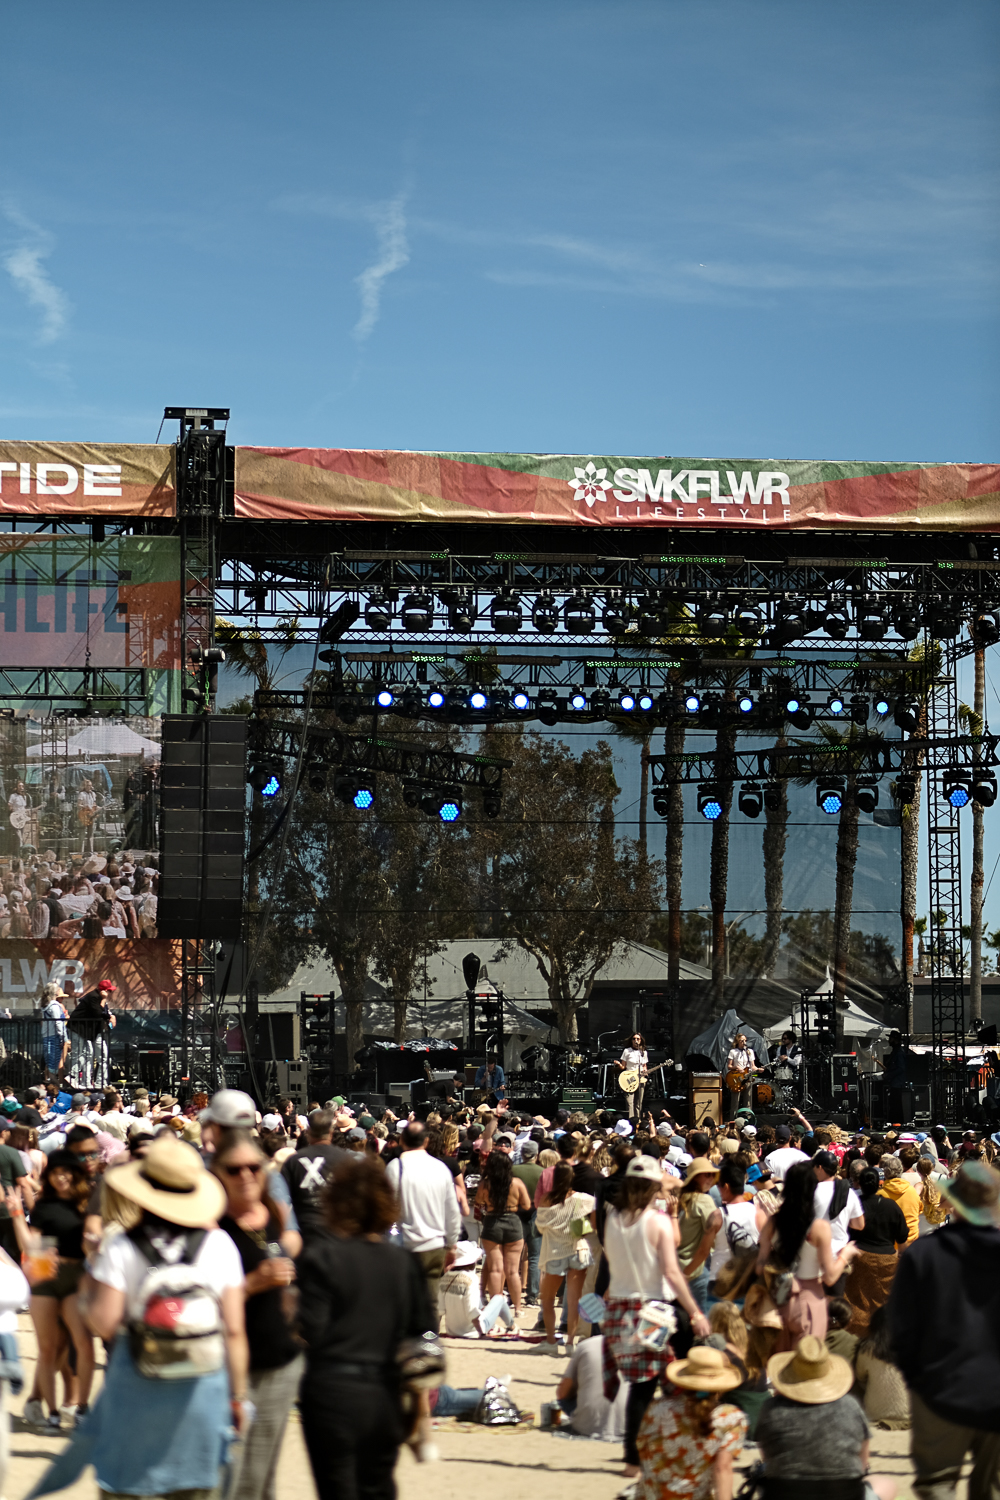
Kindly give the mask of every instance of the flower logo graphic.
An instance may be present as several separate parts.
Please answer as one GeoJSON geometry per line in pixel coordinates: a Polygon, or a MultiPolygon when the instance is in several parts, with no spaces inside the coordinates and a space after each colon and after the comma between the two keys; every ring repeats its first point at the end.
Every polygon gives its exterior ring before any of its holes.
{"type": "Polygon", "coordinates": [[[605,492],[613,487],[611,482],[606,479],[607,468],[596,469],[592,461],[584,468],[574,467],[575,479],[566,481],[574,488],[574,498],[577,502],[585,501],[588,507],[592,508],[597,500],[605,501],[605,492]]]}

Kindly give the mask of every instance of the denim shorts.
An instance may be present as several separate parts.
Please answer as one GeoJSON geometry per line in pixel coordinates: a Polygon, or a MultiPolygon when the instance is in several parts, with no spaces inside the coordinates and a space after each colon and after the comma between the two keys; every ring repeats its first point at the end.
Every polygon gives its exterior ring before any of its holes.
{"type": "Polygon", "coordinates": [[[587,1269],[592,1261],[583,1258],[579,1252],[574,1252],[573,1254],[550,1259],[546,1264],[540,1266],[540,1272],[544,1275],[564,1276],[568,1271],[573,1270],[587,1269]]]}

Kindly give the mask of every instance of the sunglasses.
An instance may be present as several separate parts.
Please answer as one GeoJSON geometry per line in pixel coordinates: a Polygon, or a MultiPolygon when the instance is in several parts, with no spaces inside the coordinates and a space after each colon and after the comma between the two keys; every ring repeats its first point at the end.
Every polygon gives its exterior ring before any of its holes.
{"type": "Polygon", "coordinates": [[[234,1178],[240,1176],[243,1172],[248,1172],[253,1176],[258,1175],[262,1169],[262,1163],[225,1165],[221,1167],[222,1172],[229,1177],[234,1178]]]}
{"type": "Polygon", "coordinates": [[[73,1153],[77,1160],[92,1160],[97,1159],[100,1155],[100,1151],[94,1150],[89,1151],[77,1152],[73,1153]]]}

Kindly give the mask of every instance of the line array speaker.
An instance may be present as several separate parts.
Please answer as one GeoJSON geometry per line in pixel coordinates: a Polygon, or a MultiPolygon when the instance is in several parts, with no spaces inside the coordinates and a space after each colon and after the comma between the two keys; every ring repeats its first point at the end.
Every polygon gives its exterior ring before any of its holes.
{"type": "Polygon", "coordinates": [[[242,923],[246,789],[246,718],[237,716],[194,716],[172,715],[163,717],[161,775],[161,879],[157,921],[161,937],[240,939],[242,923]]]}

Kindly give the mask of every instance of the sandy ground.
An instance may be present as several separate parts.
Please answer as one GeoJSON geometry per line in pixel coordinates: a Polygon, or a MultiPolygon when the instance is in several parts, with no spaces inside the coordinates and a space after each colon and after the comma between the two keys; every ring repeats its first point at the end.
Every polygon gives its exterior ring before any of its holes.
{"type": "MultiPolygon", "coordinates": [[[[396,1469],[400,1500],[467,1500],[489,1484],[489,1494],[518,1500],[529,1495],[540,1500],[612,1500],[623,1484],[620,1445],[557,1436],[536,1429],[492,1430],[443,1421],[434,1433],[442,1461],[420,1465],[404,1449],[396,1469]]],[[[510,1376],[510,1390],[520,1409],[539,1415],[542,1402],[551,1399],[566,1360],[531,1354],[528,1342],[447,1340],[450,1385],[480,1386],[487,1376],[510,1376]]],[[[12,1402],[11,1462],[4,1500],[23,1500],[68,1435],[50,1436],[25,1426],[20,1418],[24,1394],[12,1402]]],[[[278,1500],[307,1500],[315,1493],[298,1420],[294,1414],[287,1432],[278,1475],[278,1500]]],[[[897,1479],[899,1500],[911,1500],[908,1432],[878,1432],[873,1435],[873,1470],[891,1474],[897,1479]]],[[[21,1318],[19,1340],[29,1390],[37,1350],[29,1317],[21,1318]]],[[[72,1500],[94,1500],[97,1485],[90,1469],[78,1483],[62,1493],[72,1500]]],[[[756,1448],[745,1448],[739,1467],[745,1468],[756,1459],[756,1448]]],[[[522,1319],[526,1327],[535,1323],[533,1311],[522,1319]]],[[[966,1495],[964,1480],[958,1494],[966,1495]]]]}

